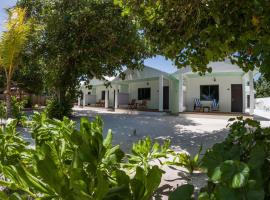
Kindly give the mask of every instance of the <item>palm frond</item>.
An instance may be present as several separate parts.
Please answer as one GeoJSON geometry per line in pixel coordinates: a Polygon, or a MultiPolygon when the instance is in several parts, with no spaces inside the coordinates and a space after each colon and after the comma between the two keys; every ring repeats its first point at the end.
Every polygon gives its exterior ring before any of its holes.
{"type": "Polygon", "coordinates": [[[29,33],[30,28],[30,24],[26,20],[26,13],[25,9],[24,9],[17,7],[8,11],[8,19],[5,25],[6,29],[3,33],[0,39],[0,67],[1,67],[8,71],[8,75],[11,76],[18,65],[19,63],[19,58],[22,50],[27,40],[27,37],[29,33]]]}

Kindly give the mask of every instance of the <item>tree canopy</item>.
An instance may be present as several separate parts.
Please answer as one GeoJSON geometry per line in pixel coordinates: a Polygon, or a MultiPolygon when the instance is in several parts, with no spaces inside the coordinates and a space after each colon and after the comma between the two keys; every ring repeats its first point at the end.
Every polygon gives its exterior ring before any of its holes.
{"type": "Polygon", "coordinates": [[[221,61],[229,57],[233,62],[238,64],[245,72],[256,67],[260,68],[261,73],[265,74],[270,78],[270,44],[270,14],[270,2],[263,0],[253,0],[249,1],[241,0],[237,1],[233,0],[204,0],[200,1],[196,0],[187,0],[181,1],[169,0],[165,1],[161,0],[115,0],[115,3],[124,9],[123,14],[131,16],[139,25],[148,41],[152,44],[157,53],[161,54],[175,61],[175,64],[179,67],[190,65],[194,71],[206,72],[208,70],[206,66],[211,61],[221,61]]]}
{"type": "Polygon", "coordinates": [[[257,99],[258,98],[270,97],[270,83],[265,77],[261,76],[255,83],[256,95],[257,99]]]}
{"type": "MultiPolygon", "coordinates": [[[[133,69],[142,67],[143,61],[149,54],[145,41],[141,34],[129,16],[122,16],[122,9],[118,6],[113,4],[113,0],[97,1],[80,0],[76,1],[64,0],[55,0],[45,1],[39,0],[35,1],[29,0],[20,0],[18,5],[27,9],[27,13],[32,19],[35,24],[32,31],[33,40],[29,41],[28,47],[27,56],[33,62],[42,67],[46,85],[51,91],[56,93],[59,101],[67,99],[74,99],[77,87],[82,79],[83,80],[94,77],[101,79],[105,76],[113,76],[123,71],[124,67],[133,69]]],[[[27,64],[30,61],[25,60],[27,64]]]]}

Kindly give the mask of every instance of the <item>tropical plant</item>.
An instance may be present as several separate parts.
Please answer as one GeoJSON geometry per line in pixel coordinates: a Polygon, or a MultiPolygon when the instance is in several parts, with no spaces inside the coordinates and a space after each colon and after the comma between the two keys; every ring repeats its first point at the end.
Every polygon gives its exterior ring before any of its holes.
{"type": "Polygon", "coordinates": [[[6,31],[3,32],[0,41],[0,67],[5,71],[6,81],[6,100],[7,116],[10,117],[11,115],[11,90],[12,78],[15,71],[19,66],[21,61],[21,52],[25,45],[29,31],[29,21],[26,21],[25,17],[26,13],[25,9],[20,8],[16,7],[8,11],[9,16],[6,25],[6,31]]]}
{"type": "Polygon", "coordinates": [[[12,115],[18,122],[19,124],[22,120],[24,115],[25,115],[23,111],[22,110],[25,106],[27,102],[26,98],[21,100],[16,98],[18,97],[14,96],[11,96],[11,111],[12,115]]]}
{"type": "Polygon", "coordinates": [[[146,170],[151,166],[151,161],[153,166],[154,162],[158,160],[161,165],[162,163],[163,162],[159,159],[162,158],[167,158],[167,156],[173,151],[169,148],[170,146],[170,141],[166,140],[163,145],[160,145],[157,141],[153,144],[149,136],[144,139],[140,140],[132,145],[132,152],[131,154],[127,154],[128,162],[124,165],[126,168],[133,169],[131,168],[136,169],[137,166],[139,166],[146,170]]]}
{"type": "Polygon", "coordinates": [[[16,130],[17,121],[16,120],[12,120],[5,126],[7,127],[1,127],[0,130],[0,163],[4,165],[14,164],[18,163],[21,159],[25,159],[27,156],[26,152],[28,152],[26,148],[29,143],[20,137],[20,135],[16,130]]]}
{"type": "Polygon", "coordinates": [[[202,150],[202,146],[201,146],[198,152],[195,156],[191,156],[190,154],[186,152],[182,152],[178,153],[172,152],[172,154],[174,157],[173,161],[171,162],[167,162],[167,164],[178,166],[180,166],[186,168],[190,174],[193,174],[193,171],[196,170],[200,169],[201,162],[200,157],[201,152],[202,150]]]}
{"type": "MultiPolygon", "coordinates": [[[[35,147],[29,151],[25,146],[16,149],[8,148],[1,152],[8,154],[14,152],[16,156],[16,162],[4,162],[0,159],[0,171],[5,180],[0,181],[0,185],[10,189],[10,193],[18,199],[26,199],[30,197],[36,199],[75,200],[111,200],[115,199],[120,200],[148,200],[159,185],[162,177],[162,170],[157,166],[148,167],[147,169],[137,166],[135,172],[131,176],[121,167],[124,163],[125,153],[120,149],[119,145],[115,146],[112,145],[112,133],[110,130],[104,140],[102,135],[103,131],[102,126],[104,122],[99,118],[92,122],[85,118],[81,119],[80,128],[77,130],[74,122],[66,118],[63,121],[49,118],[45,114],[35,113],[32,120],[28,122],[28,126],[35,141],[35,147]]],[[[7,192],[3,191],[0,194],[2,199],[9,199],[7,192]]],[[[13,133],[16,133],[15,125],[13,124],[13,133]]],[[[15,136],[11,134],[11,137],[14,141],[15,136]]],[[[9,141],[12,147],[14,142],[9,141]]],[[[2,148],[6,146],[0,144],[2,148]]]]}
{"type": "MultiPolygon", "coordinates": [[[[202,166],[207,170],[207,174],[209,178],[208,185],[200,190],[199,197],[200,200],[214,200],[218,199],[223,200],[227,199],[240,200],[266,200],[270,198],[270,192],[269,188],[270,184],[270,129],[261,127],[259,122],[249,119],[243,120],[243,118],[239,117],[236,122],[234,118],[230,120],[235,122],[230,125],[230,133],[224,142],[216,144],[210,149],[208,149],[202,160],[202,166]]],[[[175,190],[174,194],[178,193],[178,198],[173,194],[171,200],[178,199],[192,199],[193,192],[189,192],[191,187],[184,186],[175,190]]]]}
{"type": "Polygon", "coordinates": [[[1,125],[3,121],[2,121],[5,117],[6,119],[6,109],[5,102],[4,101],[0,101],[0,111],[1,125]]]}
{"type": "Polygon", "coordinates": [[[47,100],[46,112],[49,118],[52,118],[61,119],[65,116],[70,116],[71,114],[72,109],[73,105],[70,100],[66,101],[62,100],[64,101],[59,102],[57,99],[53,98],[49,100],[47,100]]]}

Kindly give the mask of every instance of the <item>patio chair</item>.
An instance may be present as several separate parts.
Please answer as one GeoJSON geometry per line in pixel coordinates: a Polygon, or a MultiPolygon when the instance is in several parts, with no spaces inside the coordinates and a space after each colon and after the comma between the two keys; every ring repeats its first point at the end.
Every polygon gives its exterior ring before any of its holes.
{"type": "Polygon", "coordinates": [[[219,111],[219,104],[216,99],[213,99],[211,106],[211,111],[219,111]]]}
{"type": "Polygon", "coordinates": [[[95,103],[96,108],[97,107],[102,107],[103,103],[101,99],[99,100],[95,103]]]}
{"type": "Polygon", "coordinates": [[[142,101],[138,106],[139,109],[146,109],[147,107],[147,100],[142,100],[142,101]]]}
{"type": "Polygon", "coordinates": [[[128,105],[128,109],[136,109],[137,108],[136,99],[132,99],[130,103],[128,105]]]}
{"type": "Polygon", "coordinates": [[[200,99],[196,98],[194,100],[194,111],[201,111],[202,107],[202,105],[200,101],[200,99]]]}

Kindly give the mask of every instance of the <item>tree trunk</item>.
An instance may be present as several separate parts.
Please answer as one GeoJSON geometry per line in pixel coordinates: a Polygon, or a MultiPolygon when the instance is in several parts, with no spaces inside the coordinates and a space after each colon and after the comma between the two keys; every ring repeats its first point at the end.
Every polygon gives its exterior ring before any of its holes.
{"type": "Polygon", "coordinates": [[[7,118],[8,118],[12,117],[11,106],[11,82],[8,78],[6,88],[6,110],[7,118]]]}

